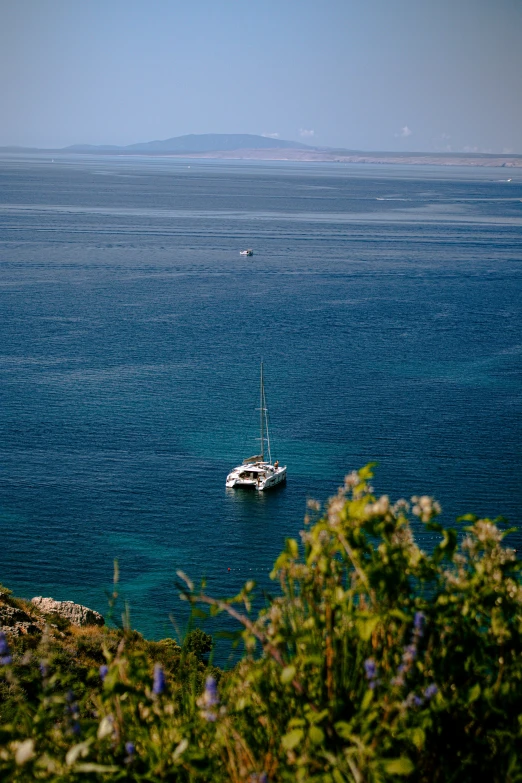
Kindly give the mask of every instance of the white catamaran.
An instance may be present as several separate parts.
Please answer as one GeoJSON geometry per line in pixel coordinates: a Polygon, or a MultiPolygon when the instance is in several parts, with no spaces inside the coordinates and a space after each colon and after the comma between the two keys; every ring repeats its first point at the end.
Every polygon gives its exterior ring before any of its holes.
{"type": "Polygon", "coordinates": [[[278,461],[272,462],[268,424],[268,414],[264,389],[263,362],[261,363],[260,398],[260,432],[261,454],[245,459],[241,465],[233,469],[228,475],[226,481],[226,488],[247,487],[262,491],[274,487],[286,480],[287,467],[279,465],[278,461]],[[265,462],[265,443],[268,458],[265,462]]]}

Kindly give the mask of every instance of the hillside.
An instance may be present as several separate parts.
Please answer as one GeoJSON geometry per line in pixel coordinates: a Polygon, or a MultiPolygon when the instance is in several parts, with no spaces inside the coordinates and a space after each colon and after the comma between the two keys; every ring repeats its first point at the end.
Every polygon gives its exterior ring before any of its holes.
{"type": "Polygon", "coordinates": [[[64,151],[80,152],[113,151],[150,154],[155,153],[193,153],[226,152],[237,150],[303,149],[312,149],[306,145],[296,142],[249,134],[190,134],[163,140],[158,140],[119,147],[113,146],[74,145],[66,148],[64,151]]]}
{"type": "Polygon", "coordinates": [[[251,134],[190,134],[171,138],[122,146],[108,145],[75,144],[61,149],[46,149],[15,147],[0,147],[0,154],[50,153],[54,155],[67,154],[130,156],[134,155],[200,158],[226,160],[244,160],[360,164],[466,166],[522,168],[522,154],[443,152],[401,152],[367,151],[311,146],[299,142],[251,134]]]}

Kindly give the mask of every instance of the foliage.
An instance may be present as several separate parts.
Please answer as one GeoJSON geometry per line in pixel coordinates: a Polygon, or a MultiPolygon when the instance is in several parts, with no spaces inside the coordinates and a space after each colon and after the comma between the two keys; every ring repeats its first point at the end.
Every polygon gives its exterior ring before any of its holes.
{"type": "Polygon", "coordinates": [[[212,636],[198,628],[196,628],[188,633],[184,641],[184,649],[188,652],[193,652],[198,660],[204,662],[208,662],[209,656],[212,650],[213,644],[212,636]]]}
{"type": "Polygon", "coordinates": [[[300,541],[289,539],[272,572],[281,592],[255,617],[250,608],[255,584],[248,582],[236,597],[220,601],[197,589],[185,575],[183,598],[212,616],[227,611],[241,626],[245,650],[239,665],[224,675],[205,664],[211,641],[200,631],[179,648],[174,642],[140,642],[132,632],[96,629],[99,646],[83,644],[84,674],[80,679],[44,637],[36,651],[0,648],[0,681],[12,710],[8,716],[0,710],[0,778],[16,781],[42,780],[245,781],[309,781],[371,783],[408,778],[415,781],[522,781],[522,763],[517,752],[522,740],[522,590],[517,555],[503,544],[504,533],[493,521],[466,516],[461,534],[437,524],[438,504],[426,496],[392,505],[387,497],[376,498],[370,485],[371,465],[346,477],[345,485],[322,512],[313,502],[300,541]],[[414,541],[410,513],[440,538],[432,553],[425,553],[414,541]],[[100,667],[99,648],[105,661],[100,667]]]}

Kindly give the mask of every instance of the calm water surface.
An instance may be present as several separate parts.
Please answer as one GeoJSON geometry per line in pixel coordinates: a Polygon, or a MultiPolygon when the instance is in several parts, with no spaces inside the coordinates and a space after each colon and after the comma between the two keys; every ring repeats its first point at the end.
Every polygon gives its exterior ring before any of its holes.
{"type": "Polygon", "coordinates": [[[130,601],[134,626],[156,639],[172,632],[168,614],[183,618],[174,584],[176,568],[206,579],[213,594],[230,595],[249,577],[269,588],[268,571],[286,536],[298,536],[308,496],[323,500],[335,492],[347,471],[377,460],[376,490],[396,498],[424,492],[439,497],[446,522],[467,511],[518,520],[521,482],[521,270],[522,172],[507,170],[280,164],[226,164],[211,162],[39,156],[0,159],[0,580],[25,597],[41,594],[84,603],[104,612],[114,557],[120,559],[122,594],[130,601]],[[267,495],[224,490],[225,474],[242,458],[256,452],[258,372],[264,357],[275,457],[288,465],[288,485],[267,495]],[[252,260],[238,256],[245,246],[256,250],[252,260]]]}

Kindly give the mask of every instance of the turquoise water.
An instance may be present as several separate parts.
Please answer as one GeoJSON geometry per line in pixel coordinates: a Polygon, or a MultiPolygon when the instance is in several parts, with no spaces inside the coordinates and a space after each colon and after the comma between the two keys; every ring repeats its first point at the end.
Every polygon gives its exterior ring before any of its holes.
{"type": "Polygon", "coordinates": [[[268,572],[285,539],[299,532],[308,496],[323,500],[335,492],[347,471],[377,460],[376,489],[396,497],[428,492],[439,497],[446,522],[465,511],[504,516],[517,523],[521,481],[521,279],[522,173],[493,170],[179,161],[41,156],[0,159],[0,467],[0,579],[22,596],[40,594],[82,602],[105,613],[114,557],[120,561],[122,595],[129,600],[134,626],[153,638],[172,633],[170,615],[185,621],[174,584],[176,568],[206,580],[214,595],[231,595],[247,577],[270,589],[268,572]],[[265,360],[267,397],[271,415],[274,457],[289,466],[287,486],[266,494],[224,490],[225,475],[240,459],[256,452],[258,379],[260,358],[265,360]],[[255,248],[251,261],[238,256],[244,247],[255,248]]]}

